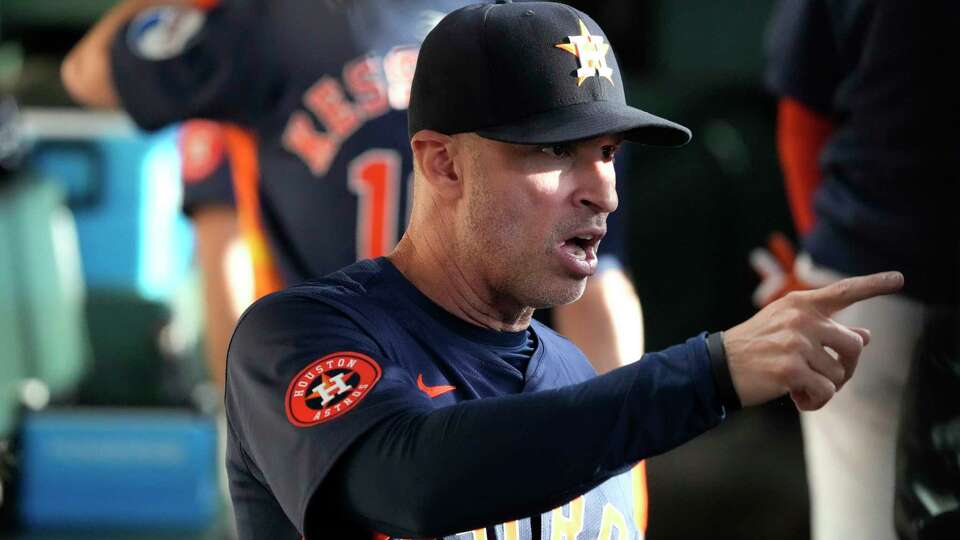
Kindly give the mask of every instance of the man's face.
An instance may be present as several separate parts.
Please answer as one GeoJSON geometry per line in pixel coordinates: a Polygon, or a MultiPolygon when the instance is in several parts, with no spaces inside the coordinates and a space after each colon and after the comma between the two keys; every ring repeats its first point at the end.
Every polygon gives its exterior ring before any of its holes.
{"type": "Polygon", "coordinates": [[[457,220],[458,243],[471,266],[480,269],[482,278],[500,300],[538,308],[573,302],[582,294],[587,278],[597,270],[596,249],[606,230],[607,215],[618,207],[613,157],[622,139],[619,135],[608,135],[574,143],[544,146],[507,144],[468,134],[459,136],[467,149],[458,161],[464,181],[465,201],[457,220]]]}

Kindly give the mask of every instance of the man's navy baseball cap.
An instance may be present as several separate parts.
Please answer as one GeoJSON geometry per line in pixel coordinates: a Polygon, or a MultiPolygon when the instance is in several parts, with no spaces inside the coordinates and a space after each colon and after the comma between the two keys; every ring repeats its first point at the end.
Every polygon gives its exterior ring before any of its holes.
{"type": "Polygon", "coordinates": [[[528,144],[553,144],[584,139],[611,133],[622,133],[627,140],[658,146],[679,146],[688,142],[692,136],[687,128],[626,104],[622,77],[614,54],[602,30],[589,16],[569,6],[550,2],[527,2],[515,3],[498,1],[494,4],[471,5],[447,14],[425,38],[418,57],[409,107],[409,136],[425,128],[447,134],[474,132],[483,137],[509,143],[528,144]]]}

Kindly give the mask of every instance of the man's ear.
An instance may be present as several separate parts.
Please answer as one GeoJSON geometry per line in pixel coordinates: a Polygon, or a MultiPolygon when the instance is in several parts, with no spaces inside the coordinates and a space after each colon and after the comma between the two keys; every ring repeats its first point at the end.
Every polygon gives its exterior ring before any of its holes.
{"type": "Polygon", "coordinates": [[[463,183],[454,161],[458,148],[451,136],[430,130],[421,130],[415,134],[411,140],[411,144],[415,162],[423,178],[433,191],[442,198],[455,199],[460,197],[463,192],[463,183]]]}

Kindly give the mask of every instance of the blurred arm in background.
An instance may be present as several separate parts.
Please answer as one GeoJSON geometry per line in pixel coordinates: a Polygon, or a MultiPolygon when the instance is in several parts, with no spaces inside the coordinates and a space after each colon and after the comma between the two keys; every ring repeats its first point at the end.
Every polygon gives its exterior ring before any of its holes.
{"type": "Polygon", "coordinates": [[[231,155],[229,132],[231,127],[215,122],[203,120],[191,120],[183,123],[179,133],[179,147],[183,185],[183,211],[193,221],[197,262],[202,275],[205,330],[204,338],[205,352],[210,378],[222,392],[224,386],[227,350],[234,327],[241,313],[254,299],[253,274],[250,254],[241,232],[234,185],[235,168],[231,155]]]}
{"type": "Polygon", "coordinates": [[[150,131],[193,118],[205,118],[233,122],[250,127],[272,95],[271,89],[280,76],[270,63],[269,39],[257,38],[263,31],[261,3],[252,6],[245,2],[220,2],[216,0],[129,0],[105,14],[68,54],[61,67],[61,75],[65,88],[76,101],[88,106],[121,106],[141,129],[150,131]]]}
{"type": "Polygon", "coordinates": [[[557,331],[570,339],[583,351],[598,373],[602,374],[636,360],[642,356],[644,348],[643,338],[644,332],[641,305],[633,286],[622,268],[610,268],[589,278],[585,292],[578,301],[553,308],[554,324],[557,331]]]}
{"type": "Polygon", "coordinates": [[[227,351],[233,329],[241,313],[253,300],[252,272],[242,270],[249,267],[249,256],[241,237],[235,209],[228,206],[210,206],[198,210],[192,215],[199,266],[202,272],[205,328],[205,344],[204,351],[211,380],[222,390],[224,385],[227,351]]]}
{"type": "Polygon", "coordinates": [[[108,108],[120,105],[112,77],[110,55],[110,48],[114,37],[120,28],[145,8],[158,5],[177,5],[186,6],[198,4],[193,0],[128,0],[117,5],[104,15],[70,51],[61,66],[61,77],[66,89],[74,100],[86,106],[108,108]]]}

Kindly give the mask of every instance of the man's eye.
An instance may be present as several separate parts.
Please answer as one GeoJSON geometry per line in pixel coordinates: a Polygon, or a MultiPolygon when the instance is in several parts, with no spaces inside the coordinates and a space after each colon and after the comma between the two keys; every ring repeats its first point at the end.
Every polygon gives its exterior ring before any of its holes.
{"type": "Polygon", "coordinates": [[[612,145],[602,146],[602,152],[604,160],[611,160],[615,157],[618,147],[612,145]]]}
{"type": "Polygon", "coordinates": [[[566,158],[571,156],[571,150],[569,146],[564,144],[557,144],[555,145],[549,145],[541,147],[541,151],[553,157],[558,158],[566,158]]]}

